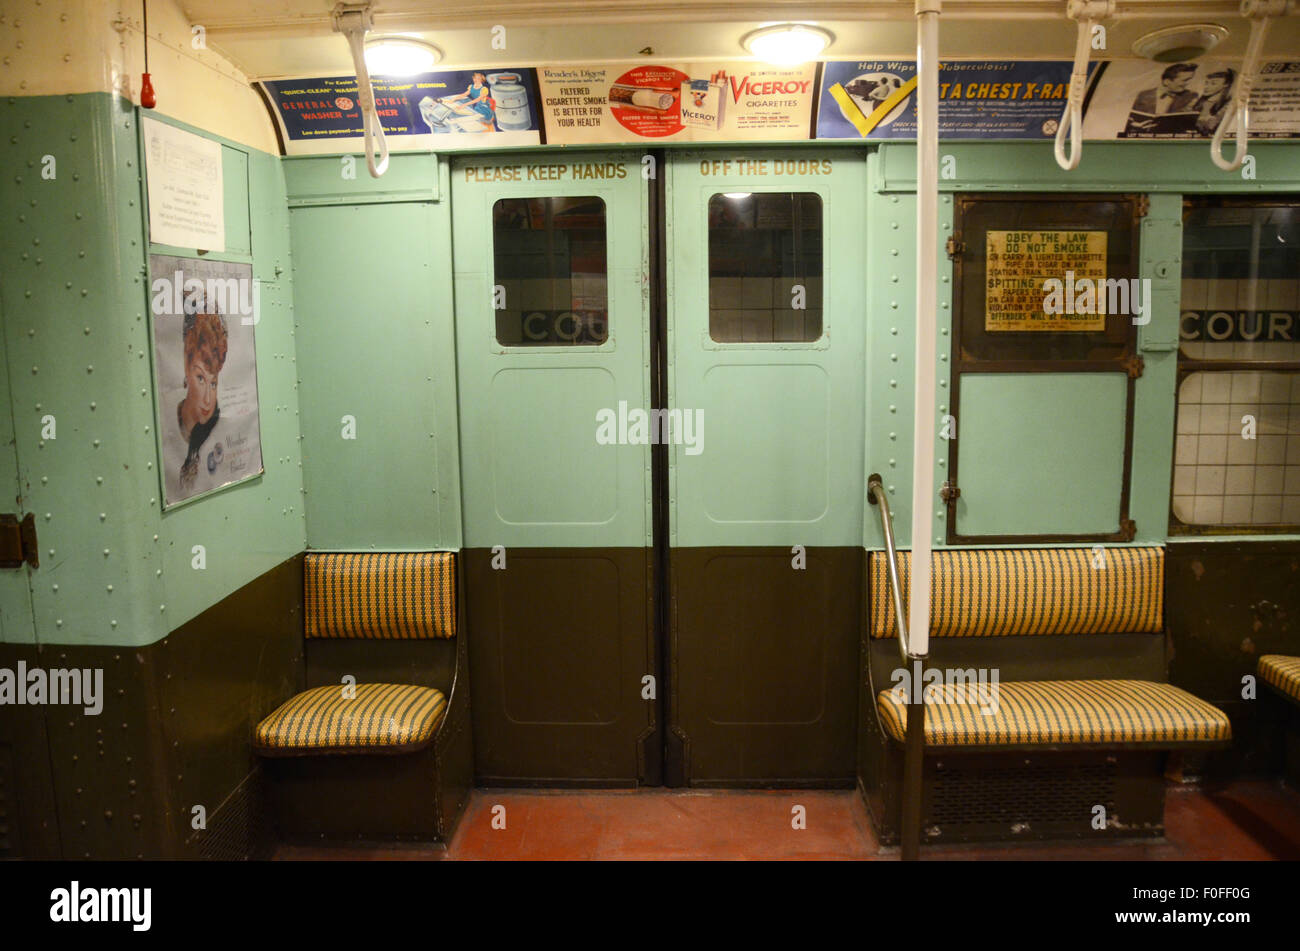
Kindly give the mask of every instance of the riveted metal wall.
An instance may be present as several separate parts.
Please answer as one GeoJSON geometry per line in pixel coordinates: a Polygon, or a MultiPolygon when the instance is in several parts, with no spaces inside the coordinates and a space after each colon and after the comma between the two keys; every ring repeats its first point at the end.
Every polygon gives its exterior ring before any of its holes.
{"type": "MultiPolygon", "coordinates": [[[[943,142],[940,154],[953,174],[940,180],[939,278],[936,404],[939,415],[951,412],[952,265],[943,246],[952,234],[954,192],[1129,192],[1149,195],[1149,208],[1141,223],[1139,278],[1151,280],[1153,306],[1148,323],[1138,327],[1138,351],[1145,364],[1135,383],[1133,450],[1129,516],[1137,523],[1134,544],[1163,543],[1167,538],[1174,417],[1182,233],[1181,202],[1182,194],[1223,193],[1239,194],[1300,192],[1300,175],[1291,144],[1275,142],[1251,143],[1256,162],[1253,179],[1215,169],[1203,143],[1092,143],[1084,163],[1074,172],[1063,172],[1053,161],[1050,148],[1037,143],[943,142]]],[[[915,231],[915,145],[889,142],[869,155],[870,187],[868,214],[870,245],[884,251],[868,256],[868,312],[900,318],[868,321],[866,422],[869,470],[881,472],[890,493],[898,545],[911,544],[911,484],[915,231]]],[[[868,549],[884,547],[877,512],[870,510],[864,516],[864,543],[868,549]]],[[[945,545],[947,508],[937,497],[930,502],[935,516],[932,544],[945,545]]],[[[936,451],[934,485],[947,481],[948,443],[940,438],[936,451]]],[[[1007,407],[1007,425],[1016,426],[1016,407],[1007,407]]],[[[958,440],[963,436],[962,420],[956,419],[958,440]]]]}
{"type": "Polygon", "coordinates": [[[254,725],[303,686],[301,557],[297,555],[228,597],[161,641],[142,647],[79,645],[40,646],[0,644],[0,668],[102,670],[102,710],[94,715],[75,705],[0,706],[0,757],[12,761],[10,854],[28,858],[103,859],[199,857],[212,854],[229,859],[229,839],[257,848],[259,803],[240,798],[244,791],[255,788],[257,765],[250,746],[254,725]]]}
{"type": "MultiPolygon", "coordinates": [[[[34,636],[7,621],[0,637],[44,643],[141,645],[152,642],[305,546],[285,196],[277,158],[223,142],[239,156],[226,164],[228,200],[251,210],[252,253],[217,256],[249,262],[263,287],[257,349],[264,476],[162,515],[158,476],[148,305],[148,262],[136,114],[130,103],[105,94],[8,99],[0,104],[7,133],[0,142],[11,175],[0,181],[0,251],[7,277],[0,291],[22,504],[36,516],[42,566],[6,576],[4,617],[22,610],[19,574],[30,584],[34,636]],[[193,546],[205,547],[206,568],[193,567],[193,546]]],[[[196,255],[195,249],[157,249],[196,255]]]]}
{"type": "Polygon", "coordinates": [[[451,237],[446,164],[430,153],[392,155],[389,169],[380,180],[365,174],[363,158],[330,156],[283,159],[290,210],[300,380],[308,545],[314,549],[428,550],[460,548],[461,532],[455,340],[451,302],[451,237]],[[344,438],[345,416],[355,420],[354,438],[344,438]],[[345,178],[347,160],[356,174],[345,178]]]}

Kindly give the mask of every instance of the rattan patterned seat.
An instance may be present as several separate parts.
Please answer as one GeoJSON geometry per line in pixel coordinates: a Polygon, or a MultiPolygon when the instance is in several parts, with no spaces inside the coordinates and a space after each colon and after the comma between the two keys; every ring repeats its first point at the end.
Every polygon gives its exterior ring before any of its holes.
{"type": "Polygon", "coordinates": [[[354,686],[336,685],[317,687],[296,695],[263,720],[257,728],[254,745],[261,755],[305,755],[361,753],[403,753],[418,750],[432,742],[446,709],[446,699],[440,690],[420,686],[385,684],[363,684],[354,686]]]}
{"type": "Polygon", "coordinates": [[[1258,662],[1258,670],[1261,678],[1278,692],[1300,704],[1300,656],[1274,655],[1262,655],[1258,662]]]}
{"type": "MultiPolygon", "coordinates": [[[[955,747],[1022,745],[1171,745],[1229,741],[1231,733],[1227,716],[1210,704],[1170,684],[1134,680],[1079,680],[1071,681],[1022,681],[988,685],[983,695],[977,688],[960,684],[931,689],[935,696],[926,696],[925,739],[928,746],[955,747]]],[[[906,703],[901,690],[881,691],[876,702],[882,725],[894,740],[905,740],[906,703]]]]}

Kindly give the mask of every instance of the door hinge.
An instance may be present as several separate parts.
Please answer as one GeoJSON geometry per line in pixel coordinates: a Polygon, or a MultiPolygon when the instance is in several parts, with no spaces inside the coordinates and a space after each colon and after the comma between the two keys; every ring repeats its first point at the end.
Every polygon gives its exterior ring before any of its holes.
{"type": "Polygon", "coordinates": [[[1122,519],[1120,525],[1120,536],[1122,541],[1133,541],[1136,536],[1136,524],[1134,520],[1130,519],[1122,519]]]}
{"type": "Polygon", "coordinates": [[[1150,206],[1149,195],[1142,194],[1137,197],[1136,213],[1138,217],[1145,217],[1149,214],[1150,206]]]}
{"type": "Polygon", "coordinates": [[[16,514],[0,514],[0,568],[8,569],[19,568],[25,563],[34,568],[39,568],[38,545],[35,524],[34,513],[29,513],[20,521],[16,514]]]}
{"type": "Polygon", "coordinates": [[[941,485],[939,493],[941,499],[950,509],[954,507],[958,498],[961,496],[961,490],[953,480],[949,479],[941,485]]]}
{"type": "Polygon", "coordinates": [[[946,252],[950,260],[954,260],[965,251],[965,245],[958,233],[955,233],[947,239],[945,246],[946,252]]]}
{"type": "Polygon", "coordinates": [[[1145,366],[1143,357],[1139,354],[1134,354],[1124,361],[1122,365],[1129,378],[1134,379],[1140,378],[1143,374],[1145,366]]]}

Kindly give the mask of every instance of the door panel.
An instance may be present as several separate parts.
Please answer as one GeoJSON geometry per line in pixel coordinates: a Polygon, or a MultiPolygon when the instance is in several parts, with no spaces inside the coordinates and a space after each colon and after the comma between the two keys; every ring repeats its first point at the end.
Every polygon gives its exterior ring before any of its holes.
{"type": "Polygon", "coordinates": [[[1129,287],[1137,287],[1144,202],[1137,195],[981,194],[955,196],[954,233],[960,240],[955,253],[950,436],[946,446],[948,477],[959,490],[946,515],[948,544],[996,544],[1053,541],[1132,541],[1134,529],[1129,513],[1136,380],[1143,370],[1137,347],[1137,317],[1129,315],[1129,287]],[[1050,300],[1033,296],[1027,304],[1001,295],[1014,268],[1036,267],[1034,282],[1054,277],[1061,284],[1086,271],[1091,277],[1077,281],[1080,290],[1098,279],[1097,306],[1074,302],[1074,282],[1063,306],[1048,312],[1050,300]],[[1037,243],[1017,241],[1014,235],[1037,235],[1043,247],[1058,249],[1043,259],[1037,243]],[[1019,407],[1014,425],[1008,424],[1006,407],[1019,407]]]}
{"type": "Polygon", "coordinates": [[[668,166],[668,406],[700,417],[696,442],[670,445],[670,776],[701,786],[849,783],[854,773],[863,501],[865,318],[865,162],[858,154],[812,159],[807,151],[770,151],[719,160],[716,153],[676,153],[668,166]]]}
{"type": "Polygon", "coordinates": [[[650,448],[642,443],[597,438],[602,415],[649,408],[646,194],[637,157],[568,153],[562,166],[549,157],[480,157],[453,164],[453,225],[467,593],[477,773],[481,782],[630,784],[658,780],[660,759],[655,699],[643,699],[643,677],[658,674],[653,628],[650,448]]]}
{"type": "Polygon", "coordinates": [[[960,481],[962,492],[956,508],[957,532],[962,535],[1031,535],[1048,525],[1060,533],[1082,535],[1111,533],[1119,523],[1125,452],[1125,420],[1129,381],[1124,373],[1060,373],[992,374],[967,373],[961,380],[962,447],[960,481]],[[1007,406],[1019,407],[1014,425],[1007,423],[1007,406]]]}
{"type": "Polygon", "coordinates": [[[793,571],[789,547],[681,548],[672,551],[673,606],[672,726],[680,744],[681,780],[700,785],[781,786],[849,783],[854,768],[862,550],[858,547],[808,549],[806,569],[793,571]]]}
{"type": "MultiPolygon", "coordinates": [[[[0,319],[0,392],[6,405],[0,412],[0,512],[13,513],[21,519],[26,513],[20,475],[13,413],[15,408],[10,397],[9,368],[6,355],[5,328],[0,319]]],[[[30,580],[32,569],[27,565],[14,569],[0,569],[0,643],[34,644],[36,640],[30,580]]]]}

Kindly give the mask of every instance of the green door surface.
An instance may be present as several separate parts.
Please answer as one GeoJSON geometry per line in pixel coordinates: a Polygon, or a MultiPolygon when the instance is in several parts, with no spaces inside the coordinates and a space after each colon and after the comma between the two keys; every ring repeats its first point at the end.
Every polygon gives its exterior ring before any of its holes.
{"type": "MultiPolygon", "coordinates": [[[[20,519],[26,515],[24,495],[21,484],[13,414],[15,408],[10,400],[9,369],[4,338],[4,325],[0,321],[0,391],[5,397],[6,406],[0,413],[0,513],[14,514],[20,519]]],[[[30,568],[25,565],[15,569],[0,569],[0,643],[35,644],[35,635],[30,584],[30,568]]]]}
{"type": "Polygon", "coordinates": [[[861,154],[792,150],[674,152],[667,181],[668,405],[698,424],[670,446],[670,577],[669,779],[693,784],[781,784],[850,782],[854,773],[863,504],[866,170],[861,154]]]}
{"type": "Polygon", "coordinates": [[[480,782],[633,784],[658,781],[661,741],[655,732],[656,696],[649,678],[658,674],[653,633],[650,447],[619,422],[650,405],[646,187],[638,154],[566,153],[560,155],[475,157],[452,166],[453,231],[466,577],[477,768],[480,782]]]}
{"type": "Polygon", "coordinates": [[[1115,532],[1120,523],[1124,471],[1126,411],[1129,381],[1124,373],[965,373],[961,380],[962,421],[959,482],[962,491],[956,511],[957,533],[964,536],[1045,534],[1102,535],[1115,532]],[[1020,407],[1013,420],[1005,409],[1011,406],[1020,407]]]}

